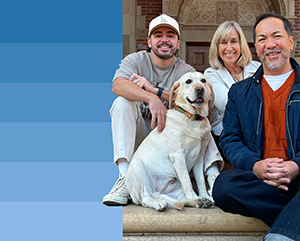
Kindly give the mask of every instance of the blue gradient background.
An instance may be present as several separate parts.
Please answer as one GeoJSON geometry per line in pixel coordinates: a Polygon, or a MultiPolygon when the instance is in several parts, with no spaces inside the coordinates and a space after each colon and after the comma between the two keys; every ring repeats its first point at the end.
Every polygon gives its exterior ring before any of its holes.
{"type": "Polygon", "coordinates": [[[122,58],[122,0],[103,1],[97,0],[12,0],[0,2],[0,144],[0,240],[11,241],[63,241],[68,240],[77,241],[122,240],[122,207],[107,207],[102,204],[102,198],[111,188],[118,176],[118,171],[112,162],[112,145],[110,125],[109,109],[115,96],[111,93],[111,84],[112,78],[122,58]]]}

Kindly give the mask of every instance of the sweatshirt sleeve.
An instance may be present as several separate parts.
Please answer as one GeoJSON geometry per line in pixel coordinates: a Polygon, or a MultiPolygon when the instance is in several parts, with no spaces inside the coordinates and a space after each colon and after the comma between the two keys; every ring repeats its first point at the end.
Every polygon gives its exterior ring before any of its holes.
{"type": "Polygon", "coordinates": [[[130,78],[134,73],[138,74],[138,65],[137,67],[138,58],[136,53],[133,53],[128,55],[121,61],[119,69],[117,69],[113,78],[113,82],[116,78],[123,77],[127,79],[131,79],[130,78]]]}
{"type": "Polygon", "coordinates": [[[226,105],[227,103],[227,97],[229,88],[224,84],[224,80],[217,74],[217,71],[211,68],[208,68],[204,73],[205,76],[207,80],[208,81],[212,84],[214,93],[215,95],[215,102],[214,104],[217,109],[223,114],[224,114],[226,105]]]}

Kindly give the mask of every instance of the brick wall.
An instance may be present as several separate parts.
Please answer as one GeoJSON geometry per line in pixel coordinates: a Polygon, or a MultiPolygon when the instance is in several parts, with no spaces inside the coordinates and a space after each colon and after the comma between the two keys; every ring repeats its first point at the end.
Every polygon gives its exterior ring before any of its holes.
{"type": "MultiPolygon", "coordinates": [[[[295,0],[295,16],[297,17],[294,24],[294,31],[299,31],[300,33],[300,0],[295,0]]],[[[300,58],[300,42],[299,40],[294,43],[295,45],[294,49],[295,53],[295,57],[298,58],[300,58]]]]}
{"type": "MultiPolygon", "coordinates": [[[[162,0],[137,0],[137,6],[141,6],[141,15],[146,17],[146,24],[145,28],[148,29],[150,21],[157,16],[160,16],[158,15],[162,14],[162,0]]],[[[137,39],[137,51],[148,48],[147,47],[147,40],[146,38],[144,39],[137,39]]]]}

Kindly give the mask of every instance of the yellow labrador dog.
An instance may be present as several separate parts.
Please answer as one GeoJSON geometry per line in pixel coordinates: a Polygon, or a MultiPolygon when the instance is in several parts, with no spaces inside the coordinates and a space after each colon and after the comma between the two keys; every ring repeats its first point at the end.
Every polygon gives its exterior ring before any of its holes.
{"type": "Polygon", "coordinates": [[[184,206],[195,207],[211,207],[213,204],[213,200],[207,193],[207,188],[205,183],[203,157],[209,141],[211,127],[207,116],[214,103],[214,97],[212,86],[200,72],[186,73],[173,85],[170,96],[170,108],[167,113],[166,122],[164,130],[160,133],[155,129],[146,137],[132,157],[125,179],[128,190],[132,199],[133,203],[161,211],[170,208],[182,210],[184,206]],[[189,173],[193,169],[199,193],[198,197],[193,189],[189,173]]]}

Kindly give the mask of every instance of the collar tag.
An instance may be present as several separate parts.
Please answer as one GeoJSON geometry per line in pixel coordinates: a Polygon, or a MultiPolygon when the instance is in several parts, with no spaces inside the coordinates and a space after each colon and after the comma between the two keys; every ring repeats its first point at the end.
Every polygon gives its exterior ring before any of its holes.
{"type": "Polygon", "coordinates": [[[204,117],[198,114],[192,114],[184,110],[183,108],[176,105],[174,108],[176,110],[184,114],[189,118],[193,120],[198,120],[200,121],[204,119],[204,117]]]}

